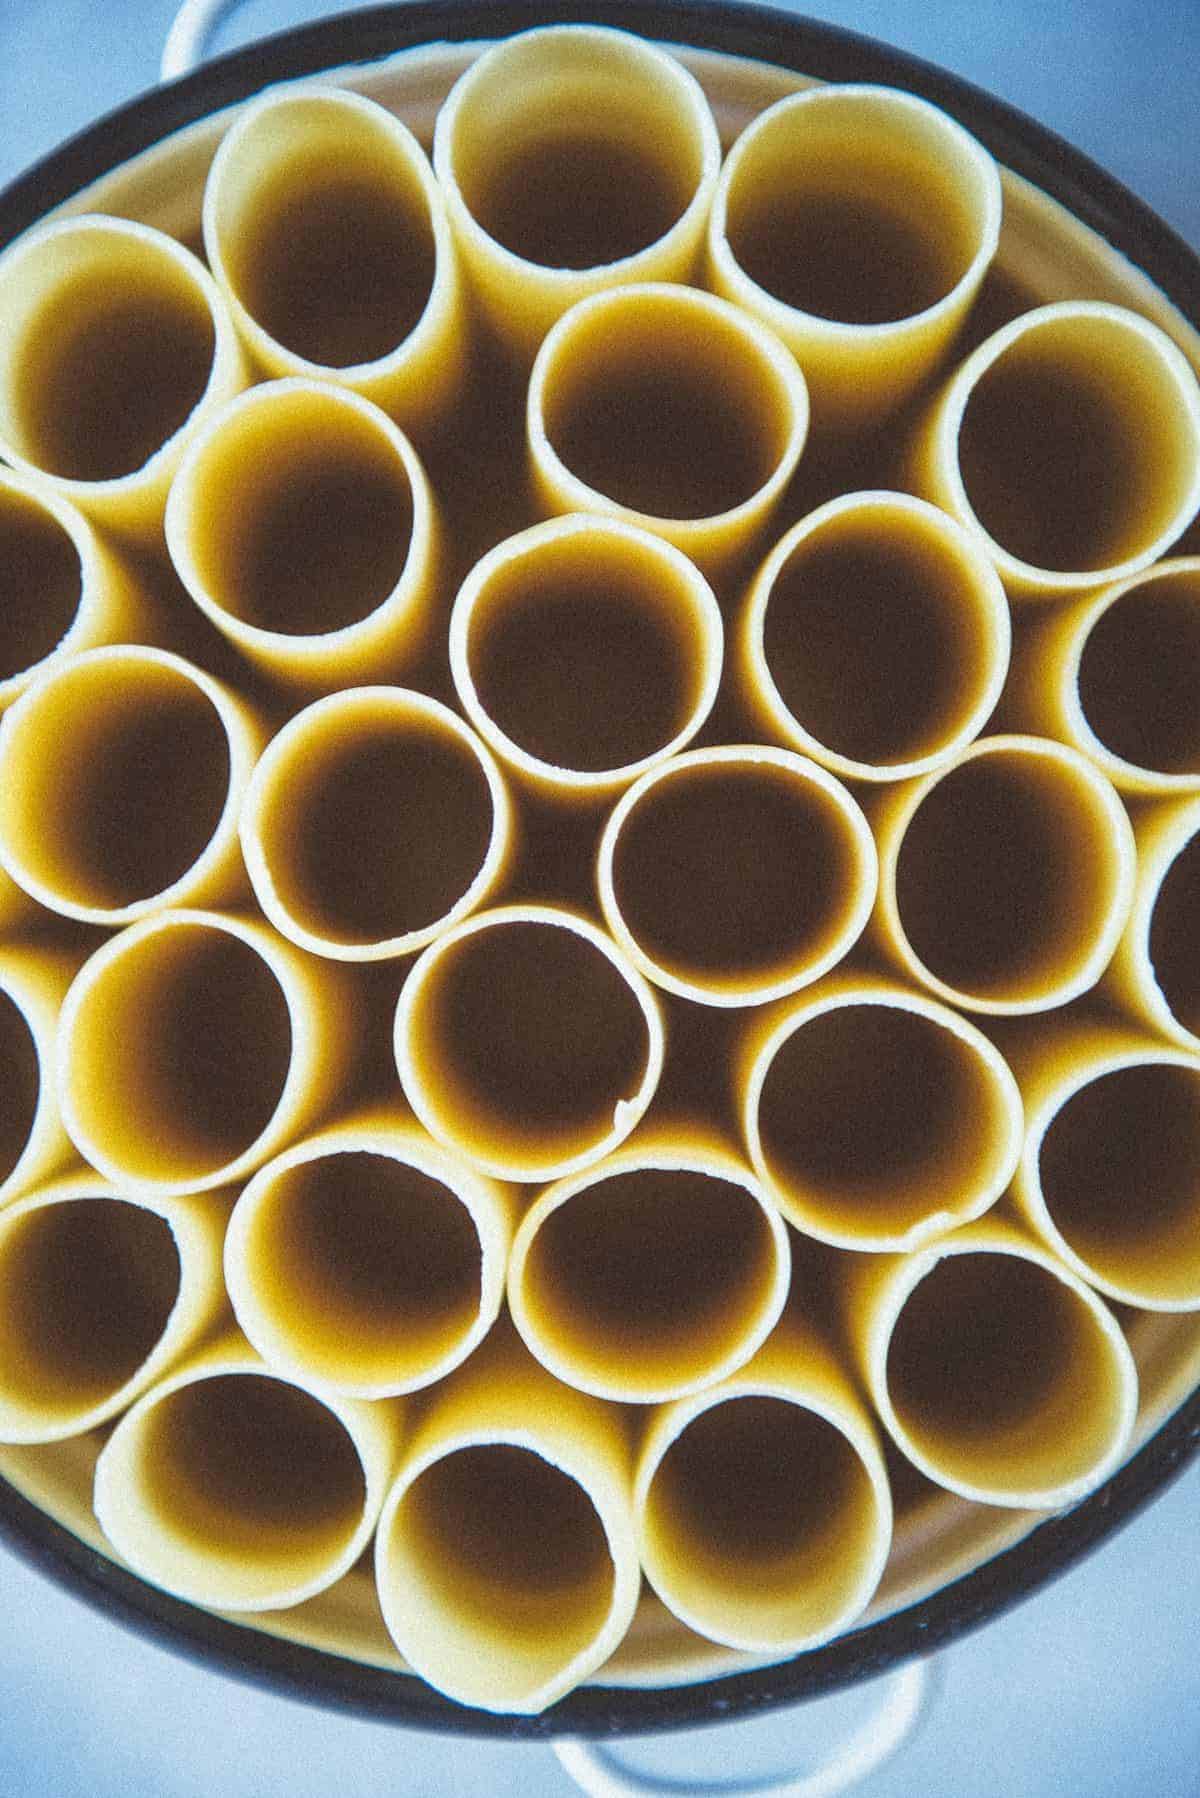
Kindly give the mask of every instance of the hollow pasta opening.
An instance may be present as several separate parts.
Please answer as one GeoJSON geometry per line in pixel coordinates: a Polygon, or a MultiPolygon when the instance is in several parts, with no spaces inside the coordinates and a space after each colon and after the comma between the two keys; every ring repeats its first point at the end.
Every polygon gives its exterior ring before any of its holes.
{"type": "Polygon", "coordinates": [[[0,990],[0,1072],[4,1101],[0,1108],[0,1183],[7,1181],[17,1167],[27,1146],[34,1127],[41,1093],[42,1072],[37,1043],[23,1011],[6,991],[0,990]]]}
{"type": "Polygon", "coordinates": [[[1200,833],[1183,846],[1163,877],[1150,919],[1149,952],[1154,974],[1171,1013],[1182,1026],[1200,1036],[1200,955],[1196,954],[1200,936],[1200,833]]]}
{"type": "Polygon", "coordinates": [[[1200,570],[1165,571],[1130,588],[1105,609],[1085,637],[1078,672],[1080,705],[1087,723],[1106,750],[1139,768],[1171,775],[1200,775],[1200,570]]]}
{"type": "Polygon", "coordinates": [[[82,595],[82,568],[78,550],[60,521],[34,499],[0,484],[0,683],[34,667],[56,649],[76,618],[82,595]]]}

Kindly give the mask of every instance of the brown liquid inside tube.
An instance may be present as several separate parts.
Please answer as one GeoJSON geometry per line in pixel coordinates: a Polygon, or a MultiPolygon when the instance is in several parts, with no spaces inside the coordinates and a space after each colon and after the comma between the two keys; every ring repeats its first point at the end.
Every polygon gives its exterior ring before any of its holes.
{"type": "Polygon", "coordinates": [[[1086,720],[1104,748],[1136,766],[1170,774],[1200,774],[1200,579],[1199,573],[1166,575],[1140,584],[1116,600],[1098,619],[1084,641],[1078,673],[1080,702],[1086,720]]]}
{"type": "Polygon", "coordinates": [[[100,287],[90,273],[68,283],[39,308],[26,328],[21,360],[21,384],[14,398],[15,442],[28,459],[55,476],[86,481],[104,481],[134,474],[184,424],[204,393],[211,371],[215,345],[212,321],[200,299],[162,281],[123,291],[100,287]]]}
{"type": "Polygon", "coordinates": [[[0,1091],[4,1095],[0,1108],[0,1182],[6,1180],[14,1171],[24,1151],[34,1124],[41,1090],[41,1076],[37,1047],[24,1015],[7,993],[0,991],[0,1091]]]}
{"type": "Polygon", "coordinates": [[[159,1342],[179,1292],[179,1255],[166,1220],[143,1208],[110,1196],[45,1205],[27,1214],[16,1226],[16,1239],[7,1241],[0,1264],[0,1385],[29,1405],[82,1409],[101,1402],[132,1378],[159,1342]]]}
{"type": "Polygon", "coordinates": [[[0,683],[34,666],[53,651],[72,625],[80,602],[82,574],[79,552],[59,522],[35,501],[17,493],[0,488],[0,683]]]}
{"type": "Polygon", "coordinates": [[[692,193],[662,160],[617,137],[564,129],[497,145],[472,177],[463,182],[464,198],[480,226],[507,250],[533,263],[552,268],[586,269],[623,260],[650,246],[669,231],[687,207],[692,193]]]}
{"type": "Polygon", "coordinates": [[[1200,835],[1196,836],[1182,849],[1166,872],[1153,908],[1149,934],[1150,959],[1161,990],[1172,1013],[1184,1027],[1200,1036],[1200,954],[1196,953],[1200,938],[1200,835]]]}

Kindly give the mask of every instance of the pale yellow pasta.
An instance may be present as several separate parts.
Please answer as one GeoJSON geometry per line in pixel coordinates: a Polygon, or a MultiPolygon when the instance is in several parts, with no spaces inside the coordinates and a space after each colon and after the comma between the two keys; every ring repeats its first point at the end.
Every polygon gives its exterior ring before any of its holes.
{"type": "Polygon", "coordinates": [[[500,543],[472,567],[456,598],[448,630],[451,669],[461,708],[517,780],[534,796],[565,804],[593,804],[612,798],[648,768],[684,747],[703,725],[716,699],[722,674],[724,633],[720,608],[705,577],[680,551],[646,531],[613,518],[571,513],[530,528],[500,543]]]}
{"type": "Polygon", "coordinates": [[[311,952],[343,961],[377,961],[416,951],[484,902],[508,871],[516,827],[505,783],[485,743],[448,707],[418,690],[381,686],[350,689],[321,699],[295,716],[274,738],[255,769],[241,814],[241,838],[247,870],[265,916],[284,936],[311,952]]]}
{"type": "Polygon", "coordinates": [[[257,921],[227,913],[175,909],[132,924],[93,953],[76,977],[63,1004],[57,1039],[58,1097],[67,1130],[80,1153],[108,1179],[164,1194],[206,1190],[242,1179],[316,1121],[341,1096],[358,1049],[354,992],[340,969],[303,953],[257,921]]]}
{"type": "Polygon", "coordinates": [[[193,441],[170,492],[165,525],[168,549],[180,579],[202,613],[257,667],[281,682],[321,690],[391,676],[410,666],[425,646],[440,575],[440,535],[436,504],[417,451],[383,411],[358,395],[317,380],[298,377],[259,385],[213,415],[193,441]]]}
{"type": "Polygon", "coordinates": [[[1022,313],[974,350],[947,381],[916,433],[911,470],[919,490],[981,536],[1014,601],[1055,599],[1080,594],[1138,573],[1167,551],[1200,506],[1200,387],[1193,369],[1163,331],[1140,315],[1108,303],[1059,302],[1022,313]]]}
{"type": "Polygon", "coordinates": [[[233,1198],[228,1194],[164,1198],[114,1186],[89,1173],[73,1173],[42,1186],[0,1214],[0,1442],[41,1444],[89,1431],[115,1417],[187,1352],[228,1308],[221,1268],[222,1246],[233,1198]]]}
{"type": "Polygon", "coordinates": [[[1200,874],[1200,798],[1165,801],[1140,809],[1134,821],[1138,866],[1130,918],[1106,977],[1106,991],[1139,1022],[1184,1050],[1200,1053],[1200,874]]]}
{"type": "Polygon", "coordinates": [[[191,252],[158,230],[122,219],[84,215],[41,224],[15,241],[0,259],[0,453],[16,468],[44,479],[97,523],[142,541],[158,541],[168,489],[186,446],[206,417],[245,385],[246,369],[229,312],[209,272],[191,252]]]}
{"type": "Polygon", "coordinates": [[[1024,1508],[1061,1508],[1078,1501],[1112,1474],[1126,1453],[1137,1410],[1138,1382],[1134,1359],[1115,1318],[1088,1285],[1040,1244],[1005,1220],[984,1218],[906,1256],[855,1257],[844,1273],[844,1326],[860,1377],[895,1444],[929,1480],[976,1502],[1024,1508]]]}
{"type": "Polygon", "coordinates": [[[79,952],[16,940],[0,947],[0,1160],[0,1207],[61,1171],[74,1159],[74,1149],[64,1130],[55,1083],[55,1036],[60,1007],[82,959],[79,952]]]}
{"type": "Polygon", "coordinates": [[[725,160],[709,221],[708,266],[713,287],[769,324],[794,352],[810,384],[816,433],[864,430],[895,409],[945,360],[996,251],[1002,212],[1000,175],[989,153],[945,112],[915,95],[891,87],[847,84],[816,87],[781,99],[750,121],[725,160]]]}
{"type": "Polygon", "coordinates": [[[475,1355],[436,1389],[405,1444],[400,1470],[384,1504],[376,1541],[376,1575],[384,1620],[397,1647],[414,1670],[457,1701],[497,1712],[538,1713],[601,1667],[626,1633],[638,1599],[639,1569],[631,1506],[631,1449],[628,1422],[622,1410],[559,1384],[518,1344],[509,1328],[498,1328],[475,1355]]]}
{"type": "Polygon", "coordinates": [[[654,1403],[704,1389],[736,1370],[754,1354],[774,1326],[787,1296],[791,1259],[784,1223],[748,1168],[732,1156],[660,1131],[639,1134],[636,1147],[622,1149],[595,1167],[549,1186],[521,1219],[508,1271],[509,1313],[530,1350],[559,1380],[601,1397],[639,1404],[654,1403]]]}
{"type": "Polygon", "coordinates": [[[238,1321],[250,1341],[270,1365],[298,1380],[367,1400],[407,1393],[440,1380],[477,1348],[500,1313],[516,1207],[512,1192],[439,1147],[395,1107],[361,1114],[293,1145],[262,1168],[245,1187],[233,1213],[225,1248],[225,1276],[238,1321]]]}
{"type": "Polygon", "coordinates": [[[891,1541],[893,1500],[874,1426],[845,1371],[793,1303],[763,1347],[745,1367],[718,1384],[649,1413],[635,1474],[635,1503],[643,1568],[659,1597],[688,1628],[735,1648],[781,1656],[814,1647],[850,1627],[869,1601],[883,1572],[891,1541]]]}
{"type": "Polygon", "coordinates": [[[708,1006],[729,1007],[759,1004],[794,991],[822,975],[848,952],[867,924],[876,895],[877,863],[871,833],[856,801],[828,771],[788,751],[750,744],[689,751],[647,772],[623,795],[606,823],[597,854],[597,882],[601,906],[614,938],[648,978],[669,992],[708,1006]]]}
{"type": "Polygon", "coordinates": [[[736,1100],[747,1150],[763,1185],[791,1223],[807,1235],[849,1250],[905,1253],[982,1214],[1006,1191],[1015,1170],[1023,1141],[1023,1112],[1017,1085],[1002,1056],[976,1027],[947,1007],[892,980],[839,969],[808,991],[756,1017],[743,1034],[735,1067],[736,1100]]]}
{"type": "Polygon", "coordinates": [[[1111,958],[1130,911],[1135,873],[1134,842],[1128,818],[1108,780],[1077,751],[1044,738],[1012,735],[982,738],[948,764],[918,779],[885,790],[871,808],[880,864],[879,904],[873,926],[875,941],[891,963],[942,999],[964,1009],[1000,1015],[1048,1010],[1078,997],[1096,984],[1111,958]]]}
{"type": "Polygon", "coordinates": [[[251,705],[196,665],[162,649],[124,645],[99,648],[68,659],[38,677],[0,721],[0,865],[36,902],[67,917],[98,925],[118,926],[173,905],[225,903],[248,895],[238,842],[238,816],[255,761],[266,739],[266,729],[251,705]]]}
{"type": "Polygon", "coordinates": [[[248,352],[261,373],[271,377],[314,376],[338,382],[380,405],[404,427],[421,435],[442,422],[463,388],[470,326],[443,197],[422,148],[403,122],[380,104],[344,89],[314,86],[265,94],[244,110],[221,142],[206,182],[203,215],[204,249],[248,352]]]}
{"type": "Polygon", "coordinates": [[[758,545],[799,459],[808,430],[808,393],[797,361],[766,326],[719,298],[677,285],[645,284],[613,289],[577,302],[548,333],[535,360],[528,391],[528,439],[535,501],[547,516],[583,510],[613,516],[656,533],[689,555],[707,574],[717,575],[758,545]]]}
{"type": "Polygon", "coordinates": [[[290,1607],[325,1589],[350,1570],[368,1545],[397,1459],[403,1415],[392,1403],[368,1404],[321,1391],[320,1395],[266,1367],[238,1334],[231,1332],[205,1347],[182,1367],[149,1389],[117,1425],[96,1462],[94,1508],[108,1541],[138,1575],[178,1597],[223,1611],[252,1612],[290,1607]]]}
{"type": "Polygon", "coordinates": [[[627,33],[594,26],[565,25],[524,32],[488,48],[461,76],[437,116],[433,159],[474,299],[495,334],[526,367],[548,329],[576,300],[617,284],[650,281],[686,282],[696,271],[721,157],[716,125],[706,96],[695,78],[667,51],[627,33]]]}

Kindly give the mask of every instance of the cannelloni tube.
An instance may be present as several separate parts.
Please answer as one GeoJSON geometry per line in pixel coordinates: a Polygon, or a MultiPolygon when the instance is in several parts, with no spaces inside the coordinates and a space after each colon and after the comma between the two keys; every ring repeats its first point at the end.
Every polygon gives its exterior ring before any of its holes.
{"type": "Polygon", "coordinates": [[[1013,1193],[1028,1223],[1049,1247],[1095,1287],[1122,1303],[1165,1312],[1200,1308],[1200,1056],[1164,1046],[1143,1034],[1102,1020],[1045,1021],[1037,1031],[1014,1025],[1005,1044],[1025,1094],[1028,1128],[1013,1193]]]}
{"type": "Polygon", "coordinates": [[[742,1127],[752,1163],[769,1194],[798,1230],[845,1249],[905,1252],[985,1212],[1009,1186],[1021,1151],[1024,1115],[1016,1082],[1002,1056],[981,1032],[951,1009],[889,980],[839,971],[796,1000],[753,1020],[741,1046],[738,1094],[742,1127]]]}
{"type": "Polygon", "coordinates": [[[492,1326],[501,1306],[515,1207],[512,1193],[448,1153],[399,1115],[359,1116],[294,1145],[260,1170],[245,1188],[233,1213],[225,1249],[226,1280],[237,1317],[248,1338],[270,1364],[298,1380],[368,1400],[411,1391],[441,1378],[473,1352],[492,1326]]]}
{"type": "Polygon", "coordinates": [[[266,730],[246,703],[202,669],[163,649],[126,645],[95,648],[42,674],[6,713],[0,728],[0,864],[23,889],[46,908],[89,923],[116,927],[172,904],[225,902],[247,889],[238,842],[238,815],[266,730]]]}
{"type": "Polygon", "coordinates": [[[566,25],[525,32],[487,49],[460,77],[438,115],[432,154],[473,296],[494,332],[527,367],[546,332],[575,301],[602,289],[633,282],[690,280],[697,266],[721,157],[717,128],[707,99],[697,80],[669,53],[630,34],[598,27],[566,25]]]}
{"type": "Polygon", "coordinates": [[[992,335],[963,361],[934,403],[916,437],[912,471],[919,490],[982,536],[1012,599],[1042,600],[1080,594],[1138,573],[1166,551],[1200,506],[1200,385],[1182,354],[1159,328],[1135,313],[1102,302],[1055,303],[1023,314],[992,335]]]}
{"type": "Polygon", "coordinates": [[[844,1272],[847,1333],[871,1399],[898,1448],[932,1481],[971,1500],[1021,1508],[1061,1508],[1075,1503],[1116,1469],[1127,1449],[1139,1399],[1136,1366],[1120,1327],[1101,1299],[1076,1274],[1033,1239],[1006,1222],[985,1218],[906,1256],[854,1257],[844,1272]]]}
{"type": "Polygon", "coordinates": [[[818,87],[780,99],[749,124],[726,157],[709,221],[709,272],[715,291],[753,312],[778,333],[806,371],[817,430],[863,428],[895,408],[923,382],[947,354],[996,251],[1003,205],[999,172],[987,151],[947,114],[917,96],[887,87],[854,84],[818,87]]]}
{"type": "Polygon", "coordinates": [[[1125,1011],[1184,1050],[1200,1053],[1200,855],[1200,799],[1164,801],[1141,810],[1135,821],[1138,869],[1130,918],[1106,978],[1106,988],[1125,1011]]]}
{"type": "Polygon", "coordinates": [[[1106,777],[1075,750],[1044,738],[1012,735],[983,738],[941,769],[883,792],[873,811],[880,866],[879,905],[874,927],[878,944],[904,973],[954,1005],[992,1014],[1035,1012],[1064,1004],[1094,986],[1112,957],[1132,903],[1135,868],[1134,839],[1126,812],[1106,777]]]}
{"type": "Polygon", "coordinates": [[[867,1411],[830,1351],[790,1305],[778,1327],[752,1361],[722,1383],[651,1411],[635,1471],[635,1504],[643,1569],[659,1597],[685,1625],[716,1641],[757,1653],[792,1653],[817,1645],[849,1627],[869,1602],[883,1571],[891,1543],[892,1501],[883,1456],[867,1411]]]}
{"type": "Polygon", "coordinates": [[[266,95],[245,110],[220,144],[204,190],[203,229],[206,254],[249,354],[268,377],[315,376],[337,381],[380,405],[409,430],[423,432],[444,414],[462,386],[468,325],[445,203],[424,152],[405,124],[378,103],[348,90],[317,88],[266,95]]]}
{"type": "Polygon", "coordinates": [[[631,1507],[631,1447],[623,1410],[559,1384],[517,1343],[511,1329],[501,1325],[469,1361],[433,1391],[406,1443],[400,1470],[384,1504],[376,1540],[376,1570],[383,1617],[398,1649],[418,1674],[459,1702],[498,1712],[539,1712],[599,1668],[620,1643],[633,1617],[641,1584],[631,1507]]]}
{"type": "Polygon", "coordinates": [[[3,606],[0,612],[0,711],[10,704],[36,676],[59,666],[69,656],[104,643],[135,638],[148,624],[146,602],[133,576],[114,550],[97,535],[81,512],[46,482],[0,469],[0,566],[3,570],[3,606]]]}
{"type": "Polygon", "coordinates": [[[716,599],[705,577],[682,553],[648,532],[613,519],[575,514],[537,525],[501,543],[478,562],[460,589],[451,618],[449,644],[452,673],[461,704],[478,731],[523,784],[554,801],[588,803],[614,796],[648,767],[682,748],[702,726],[718,693],[723,663],[723,625],[716,599]]]}
{"type": "Polygon", "coordinates": [[[1164,561],[1101,592],[1039,616],[1022,636],[1005,699],[1006,716],[1025,727],[1067,741],[1098,764],[1121,791],[1135,798],[1200,793],[1200,556],[1164,561]]]}
{"type": "Polygon", "coordinates": [[[179,909],[141,920],[108,941],[85,962],[63,1002],[57,1042],[59,1100],[68,1133],[86,1159],[111,1181],[165,1194],[211,1189],[245,1177],[308,1127],[339,1097],[352,1061],[354,1001],[343,972],[302,953],[261,924],[232,914],[179,909]]]}
{"type": "Polygon", "coordinates": [[[259,385],[214,416],[196,438],[172,488],[166,516],[166,539],[176,570],[196,604],[241,652],[275,679],[304,686],[330,688],[396,673],[423,648],[438,572],[438,529],[435,505],[422,465],[407,438],[380,409],[357,395],[308,378],[259,385]]]}
{"type": "Polygon", "coordinates": [[[348,690],[319,700],[292,719],[275,737],[254,772],[242,814],[241,835],[247,869],[265,915],[286,937],[315,953],[346,961],[380,960],[417,950],[484,901],[507,869],[515,826],[505,784],[488,749],[451,709],[418,691],[383,686],[348,690]]]}
{"type": "Polygon", "coordinates": [[[551,330],[537,355],[528,389],[528,432],[535,499],[546,515],[591,510],[649,529],[685,552],[707,573],[719,573],[756,543],[766,527],[801,454],[809,424],[806,383],[794,358],[767,327],[719,298],[685,287],[647,284],[613,290],[578,302],[551,330]]]}
{"type": "Polygon", "coordinates": [[[661,1008],[647,983],[618,947],[589,920],[564,908],[520,904],[483,911],[450,929],[422,952],[401,989],[395,1024],[395,1052],[401,1083],[412,1108],[433,1136],[489,1174],[514,1181],[541,1182],[580,1171],[616,1148],[640,1120],[656,1091],[665,1053],[661,1008]]]}
{"type": "Polygon", "coordinates": [[[817,765],[788,751],[750,745],[692,750],[644,774],[620,799],[604,828],[596,861],[601,908],[616,940],[649,978],[669,992],[713,1006],[751,1006],[796,990],[830,969],[849,950],[867,923],[876,894],[877,868],[872,835],[857,804],[835,778],[817,765]]]}
{"type": "Polygon", "coordinates": [[[769,555],[747,592],[738,626],[738,673],[743,694],[766,736],[814,758],[844,778],[879,782],[916,776],[951,758],[983,729],[1000,696],[1008,667],[1011,633],[1004,587],[976,539],[945,513],[906,494],[877,491],[843,495],[818,508],[786,533],[769,555]]]}
{"type": "Polygon", "coordinates": [[[80,956],[40,946],[9,943],[0,948],[0,1152],[0,1206],[45,1181],[74,1158],[74,1150],[64,1130],[55,1085],[55,1034],[60,1006],[80,963],[80,956]]]}
{"type": "Polygon", "coordinates": [[[45,223],[19,238],[0,258],[0,453],[17,469],[42,476],[97,523],[137,538],[158,538],[168,489],[186,446],[206,417],[245,384],[246,372],[232,319],[212,277],[196,257],[174,240],[148,226],[112,217],[86,216],[45,223]]]}
{"type": "Polygon", "coordinates": [[[240,1336],[231,1332],[151,1388],[118,1423],[96,1462],[94,1511],[110,1543],[139,1576],[185,1600],[225,1611],[252,1612],[285,1608],[323,1591],[354,1565],[370,1540],[397,1459],[401,1414],[393,1404],[370,1405],[326,1392],[319,1396],[263,1364],[240,1336]]]}
{"type": "Polygon", "coordinates": [[[0,1216],[0,1442],[42,1444],[85,1432],[116,1416],[196,1344],[227,1307],[221,1269],[222,1242],[233,1199],[222,1194],[166,1199],[119,1188],[85,1173],[56,1180],[10,1205],[0,1216]]]}
{"type": "Polygon", "coordinates": [[[747,1361],[774,1327],[787,1295],[791,1261],[784,1222],[747,1167],[728,1154],[660,1135],[610,1157],[598,1166],[549,1187],[524,1216],[514,1243],[508,1282],[510,1314],[530,1350],[559,1379],[598,1396],[637,1403],[653,1403],[708,1387],[747,1361]]]}

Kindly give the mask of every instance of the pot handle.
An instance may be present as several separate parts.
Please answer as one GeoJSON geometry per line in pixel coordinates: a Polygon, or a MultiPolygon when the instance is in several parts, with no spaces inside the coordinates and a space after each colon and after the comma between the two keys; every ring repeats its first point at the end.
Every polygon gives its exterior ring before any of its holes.
{"type": "Polygon", "coordinates": [[[703,1798],[707,1794],[718,1794],[720,1798],[837,1798],[883,1767],[909,1739],[926,1711],[934,1690],[929,1659],[911,1661],[887,1677],[878,1706],[824,1765],[795,1775],[733,1784],[722,1778],[712,1782],[639,1773],[617,1762],[603,1745],[577,1737],[560,1737],[550,1744],[564,1771],[586,1798],[703,1798]]]}
{"type": "Polygon", "coordinates": [[[223,19],[239,7],[243,0],[183,0],[168,31],[160,63],[160,81],[169,82],[193,70],[205,59],[212,36],[223,19]]]}

